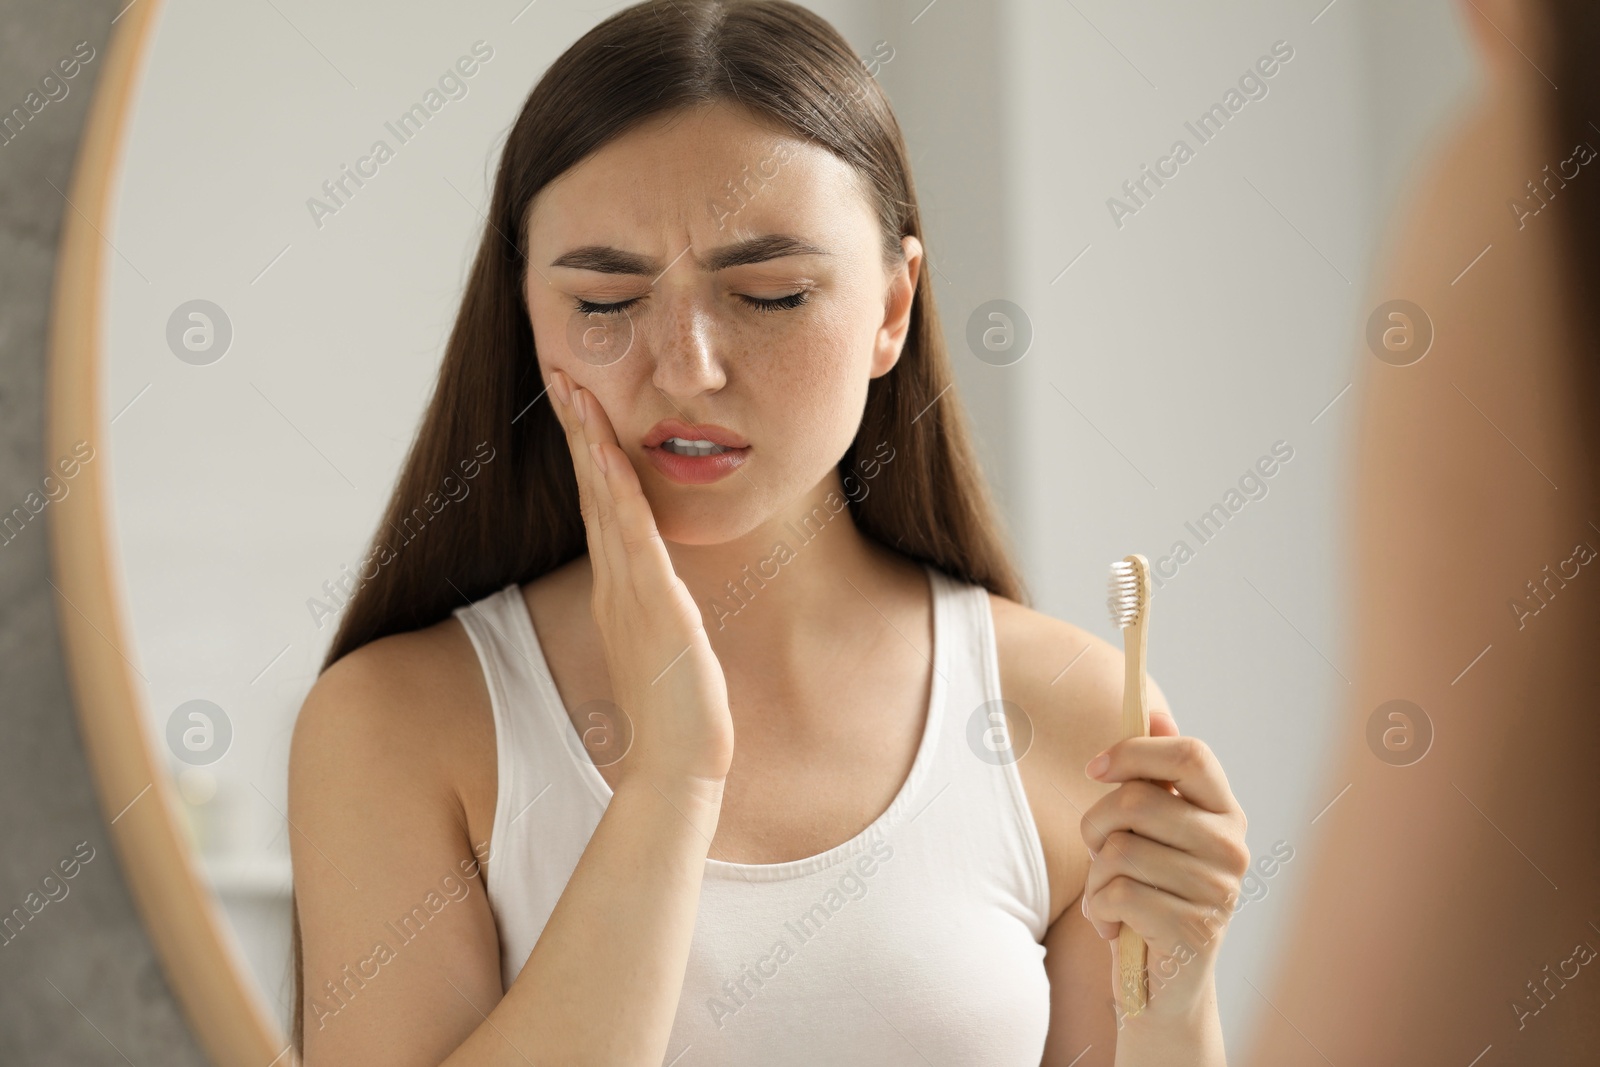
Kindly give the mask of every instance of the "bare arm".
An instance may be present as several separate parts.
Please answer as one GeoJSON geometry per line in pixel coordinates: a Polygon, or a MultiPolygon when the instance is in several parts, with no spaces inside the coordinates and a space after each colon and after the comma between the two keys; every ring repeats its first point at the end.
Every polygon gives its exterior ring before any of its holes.
{"type": "Polygon", "coordinates": [[[1306,889],[1274,980],[1263,986],[1262,1025],[1249,1063],[1275,1066],[1334,1063],[1579,1063],[1600,1042],[1600,981],[1556,981],[1538,996],[1529,989],[1571,958],[1579,942],[1600,946],[1593,926],[1600,834],[1593,785],[1597,751],[1592,678],[1600,589],[1587,564],[1535,617],[1520,620],[1510,604],[1556,567],[1583,541],[1600,546],[1587,505],[1590,472],[1580,469],[1560,366],[1566,352],[1553,238],[1563,200],[1520,230],[1505,201],[1547,162],[1510,98],[1458,128],[1405,211],[1397,260],[1371,304],[1401,293],[1427,310],[1437,330],[1433,350],[1414,366],[1388,367],[1364,354],[1356,481],[1355,668],[1336,769],[1325,781],[1324,798],[1350,788],[1320,820],[1306,889]],[[1410,715],[1413,739],[1430,723],[1431,747],[1405,752],[1405,721],[1392,719],[1394,748],[1368,742],[1368,719],[1395,698],[1412,702],[1426,717],[1410,715]],[[1492,242],[1493,249],[1464,277],[1461,269],[1492,242]]]}
{"type": "Polygon", "coordinates": [[[1236,895],[1244,854],[1244,821],[1209,750],[1192,739],[1180,739],[1161,687],[1149,679],[1152,738],[1121,744],[1122,651],[1098,637],[1000,598],[992,598],[1005,697],[1026,710],[1034,729],[1033,744],[1019,764],[1051,872],[1051,923],[1044,940],[1052,1017],[1041,1062],[1044,1067],[1223,1063],[1223,1049],[1212,972],[1231,907],[1223,906],[1207,917],[1204,902],[1236,895]],[[1139,1016],[1121,1019],[1116,1003],[1116,939],[1123,917],[1150,940],[1150,1006],[1139,1016]],[[1086,775],[1086,763],[1102,750],[1111,750],[1112,765],[1099,781],[1086,775]],[[1195,950],[1183,959],[1160,952],[1177,939],[1195,950]],[[1175,795],[1143,778],[1178,782],[1185,796],[1175,795]],[[1149,809],[1144,802],[1159,791],[1167,806],[1149,809]],[[1081,649],[1069,674],[1058,665],[1081,649]]]}
{"type": "Polygon", "coordinates": [[[1118,1035],[1116,1013],[1113,1003],[1108,942],[1101,938],[1083,913],[1081,892],[1050,927],[1044,942],[1046,950],[1045,964],[1051,987],[1051,1021],[1041,1067],[1110,1067],[1114,1062],[1118,1035]]]}
{"type": "MultiPolygon", "coordinates": [[[[350,1026],[307,1025],[307,1067],[369,1060],[386,1064],[658,1064],[664,1059],[687,962],[704,867],[734,746],[725,682],[692,598],[674,573],[639,482],[597,400],[552,370],[550,394],[574,460],[593,576],[592,612],[603,639],[610,684],[632,735],[614,795],[534,948],[502,999],[492,917],[482,894],[465,894],[436,937],[409,938],[379,983],[351,1003],[350,1026]]],[[[461,765],[449,762],[447,665],[416,653],[417,635],[397,635],[351,654],[323,675],[297,726],[291,772],[296,868],[309,990],[362,947],[378,917],[403,914],[439,869],[458,867],[472,847],[462,832],[461,802],[448,784],[467,781],[461,765]]]]}
{"type": "MultiPolygon", "coordinates": [[[[1066,883],[1052,888],[1052,907],[1062,909],[1047,930],[1045,966],[1050,985],[1051,1019],[1041,1065],[1047,1067],[1111,1067],[1115,1059],[1118,1035],[1109,943],[1101,937],[1084,912],[1084,891],[1091,860],[1080,832],[1083,815],[1111,789],[1083,774],[1086,761],[1121,738],[1122,651],[1108,642],[1053,620],[1036,620],[1034,626],[1007,625],[997,613],[997,626],[1007,639],[1002,647],[1005,694],[1033,712],[1036,735],[1033,748],[1021,765],[1033,796],[1043,799],[1033,812],[1047,855],[1055,855],[1055,867],[1066,883]],[[1075,655],[1087,643],[1088,647],[1067,674],[1054,681],[1057,660],[1075,655]]],[[[1152,705],[1166,707],[1153,683],[1150,692],[1152,705]]]]}
{"type": "Polygon", "coordinates": [[[419,640],[406,634],[353,653],[319,679],[299,718],[291,762],[290,818],[304,958],[306,1064],[424,1065],[561,1063],[660,1064],[681,986],[707,849],[720,805],[720,785],[665,794],[646,780],[620,785],[527,962],[502,998],[498,942],[477,862],[489,853],[486,841],[471,841],[450,780],[450,705],[426,654],[402,644],[419,640]]]}

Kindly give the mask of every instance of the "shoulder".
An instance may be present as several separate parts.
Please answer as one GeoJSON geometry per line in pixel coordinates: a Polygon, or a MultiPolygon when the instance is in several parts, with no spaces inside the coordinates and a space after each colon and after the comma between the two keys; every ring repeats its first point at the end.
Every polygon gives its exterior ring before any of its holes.
{"type": "MultiPolygon", "coordinates": [[[[1080,764],[1120,739],[1124,660],[1122,648],[1088,631],[1000,596],[989,593],[1003,697],[1019,705],[1032,721],[1036,743],[1047,746],[1043,754],[1066,760],[1082,757],[1080,764]]],[[[1148,679],[1148,696],[1151,709],[1169,706],[1154,679],[1148,679]]]]}
{"type": "MultiPolygon", "coordinates": [[[[1051,923],[1081,894],[1090,861],[1082,839],[1082,816],[1113,787],[1087,778],[1083,768],[1092,757],[1120,740],[1124,656],[1120,647],[1084,629],[991,593],[989,594],[1002,696],[1008,703],[1008,717],[1022,719],[1012,725],[1012,737],[1030,739],[1017,764],[1045,858],[1049,887],[1051,923]]],[[[1147,692],[1151,708],[1166,708],[1166,701],[1151,678],[1147,692]]]]}
{"type": "Polygon", "coordinates": [[[472,643],[460,621],[452,616],[422,629],[381,637],[344,656],[320,674],[301,706],[293,731],[289,758],[291,805],[364,798],[368,801],[404,796],[435,806],[444,803],[464,813],[482,805],[482,787],[487,774],[488,809],[492,816],[495,783],[494,728],[487,688],[472,643]]]}
{"type": "Polygon", "coordinates": [[[448,1049],[477,1022],[439,1006],[430,975],[452,974],[467,997],[477,1003],[502,994],[494,919],[485,893],[470,888],[489,860],[496,780],[492,715],[471,642],[458,619],[451,616],[432,626],[375,640],[342,658],[320,675],[300,710],[290,745],[288,819],[300,956],[307,1062],[354,1062],[374,1050],[392,1050],[395,1042],[448,1049]],[[405,961],[396,963],[390,945],[372,940],[376,922],[405,915],[405,925],[438,923],[439,934],[406,937],[405,961]],[[319,989],[313,977],[358,972],[371,980],[380,963],[393,975],[355,1001],[319,989]],[[338,1026],[325,1026],[330,1014],[340,1016],[338,1026]]]}

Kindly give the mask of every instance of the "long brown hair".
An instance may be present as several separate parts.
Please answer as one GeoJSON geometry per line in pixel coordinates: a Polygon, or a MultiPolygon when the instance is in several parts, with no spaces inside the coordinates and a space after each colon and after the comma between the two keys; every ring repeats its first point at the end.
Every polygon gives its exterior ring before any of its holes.
{"type": "MultiPolygon", "coordinates": [[[[1567,301],[1566,312],[1572,316],[1576,343],[1572,367],[1574,391],[1588,417],[1583,420],[1585,458],[1591,471],[1600,470],[1600,362],[1594,349],[1594,339],[1600,327],[1600,195],[1591,176],[1570,183],[1576,188],[1562,193],[1567,198],[1568,223],[1556,229],[1565,268],[1562,275],[1567,301]]],[[[1600,9],[1590,0],[1545,0],[1546,29],[1553,51],[1550,74],[1559,88],[1547,97],[1550,110],[1546,144],[1553,160],[1572,156],[1575,144],[1584,143],[1595,153],[1600,147],[1600,65],[1594,60],[1600,44],[1600,9]]]]}
{"type": "MultiPolygon", "coordinates": [[[[321,669],[373,640],[434,624],[459,606],[547,573],[587,550],[575,477],[562,432],[543,392],[525,300],[527,214],[533,197],[553,179],[650,116],[717,101],[738,107],[835,153],[867,179],[880,223],[886,262],[898,262],[902,235],[923,236],[904,139],[886,97],[842,36],[820,16],[788,0],[648,0],[608,17],[569,47],[534,86],[509,134],[498,168],[484,230],[432,397],[321,669]]],[[[839,467],[847,473],[881,441],[893,448],[894,473],[848,507],[861,533],[904,555],[1018,602],[1029,602],[975,455],[934,304],[930,270],[919,271],[907,338],[897,366],[870,382],[861,424],[839,467]]],[[[298,915],[291,896],[295,1049],[303,1047],[302,957],[298,915]]]]}

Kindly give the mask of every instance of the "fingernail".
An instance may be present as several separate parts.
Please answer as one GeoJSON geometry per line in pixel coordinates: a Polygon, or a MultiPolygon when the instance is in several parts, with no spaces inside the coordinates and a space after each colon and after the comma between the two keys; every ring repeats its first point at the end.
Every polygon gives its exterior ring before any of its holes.
{"type": "Polygon", "coordinates": [[[575,394],[574,405],[580,424],[586,426],[587,414],[586,416],[587,397],[581,394],[575,394]]]}
{"type": "Polygon", "coordinates": [[[608,469],[607,462],[599,447],[598,442],[590,442],[589,449],[592,459],[603,474],[608,473],[608,469]]]}
{"type": "Polygon", "coordinates": [[[1090,760],[1085,770],[1088,777],[1097,778],[1109,768],[1110,759],[1107,753],[1103,752],[1090,760]]]}
{"type": "Polygon", "coordinates": [[[1080,904],[1081,902],[1080,910],[1086,920],[1088,918],[1087,913],[1087,896],[1085,894],[1080,897],[1080,904]]]}
{"type": "Polygon", "coordinates": [[[570,390],[564,375],[560,371],[552,372],[551,381],[551,387],[564,407],[570,403],[570,390]]]}

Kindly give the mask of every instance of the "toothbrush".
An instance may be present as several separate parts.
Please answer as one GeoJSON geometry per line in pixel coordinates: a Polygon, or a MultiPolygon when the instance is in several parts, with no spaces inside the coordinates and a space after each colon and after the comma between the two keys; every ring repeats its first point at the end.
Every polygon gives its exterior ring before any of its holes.
{"type": "MultiPolygon", "coordinates": [[[[1122,733],[1124,738],[1149,736],[1149,721],[1145,679],[1146,643],[1151,585],[1148,562],[1142,555],[1134,554],[1112,564],[1107,601],[1112,620],[1123,632],[1125,651],[1125,674],[1123,700],[1122,733]]],[[[1144,939],[1124,922],[1119,933],[1120,971],[1119,978],[1125,1015],[1138,1015],[1147,1004],[1147,949],[1144,939]]]]}

